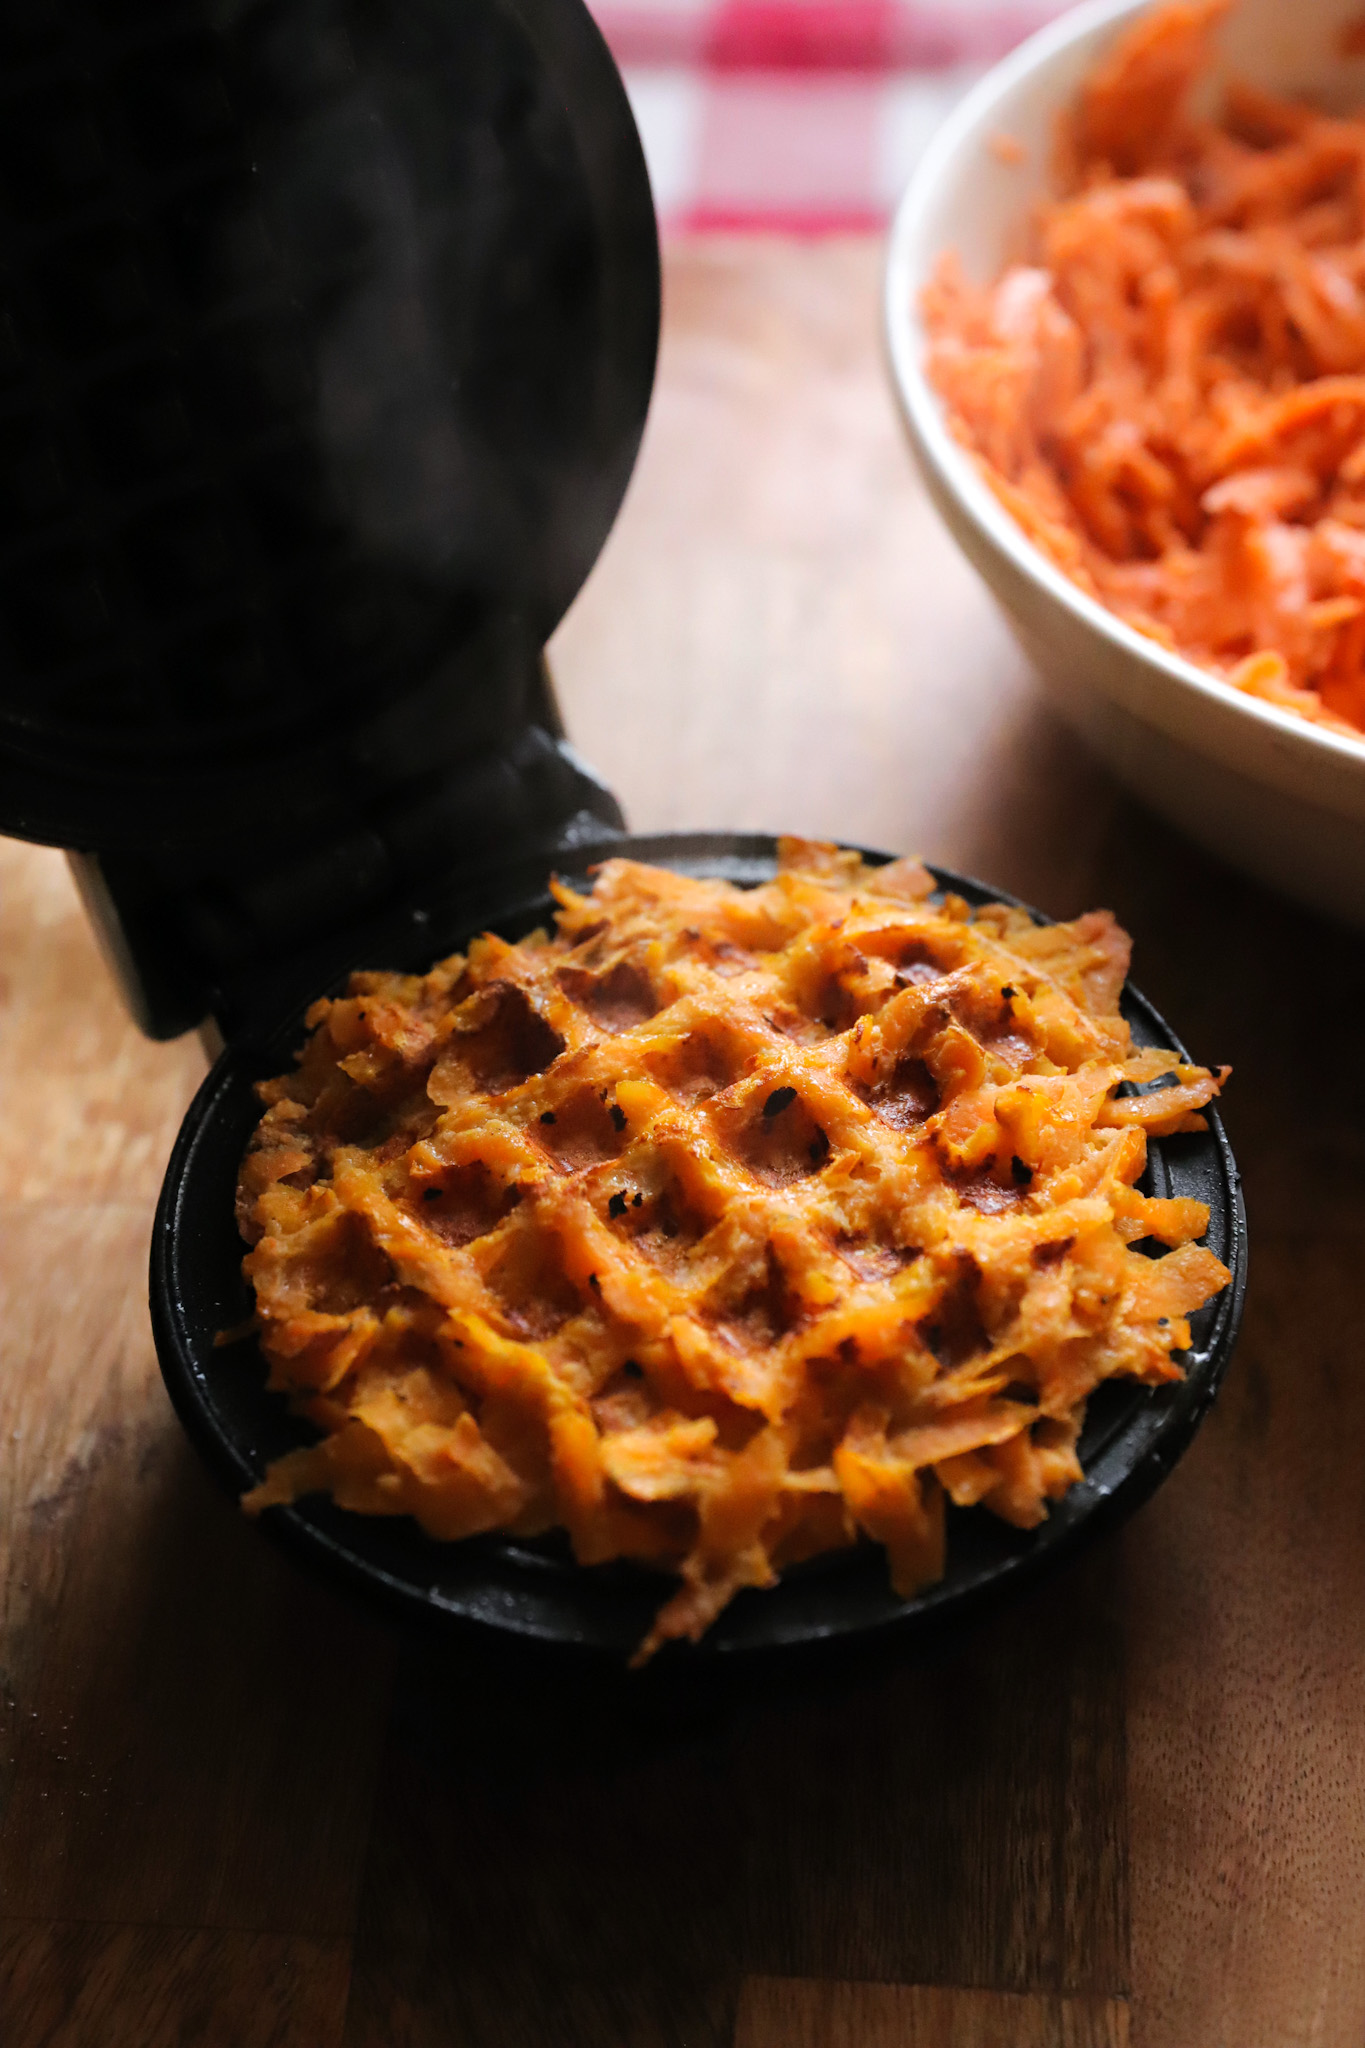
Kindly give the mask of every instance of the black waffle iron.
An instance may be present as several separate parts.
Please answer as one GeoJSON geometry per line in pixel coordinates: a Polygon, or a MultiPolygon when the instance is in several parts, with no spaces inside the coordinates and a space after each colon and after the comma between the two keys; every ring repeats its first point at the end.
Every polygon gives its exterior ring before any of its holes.
{"type": "MultiPolygon", "coordinates": [[[[595,560],[627,486],[650,398],[659,323],[659,253],[647,175],[621,81],[581,0],[6,0],[0,22],[0,828],[69,848],[86,903],[139,1024],[158,1038],[199,1026],[222,1048],[175,1145],[154,1230],[150,1305],[165,1382],[189,1435],[233,1494],[300,1437],[251,1342],[214,1346],[248,1311],[231,1204],[237,1165],[257,1112],[252,1082],[291,1063],[307,1003],[359,965],[421,968],[487,924],[514,937],[546,919],[550,870],[580,873],[607,847],[749,884],[774,872],[772,841],[713,835],[625,841],[617,802],[565,744],[541,650],[595,560]]],[[[1237,1329],[1245,1231],[1233,1162],[1216,1118],[1207,1135],[1153,1146],[1152,1186],[1209,1202],[1212,1245],[1237,1282],[1199,1317],[1185,1382],[1157,1393],[1111,1386],[1094,1399],[1082,1449],[1088,1476],[1031,1536],[976,1514],[953,1517],[946,1580],[910,1603],[891,1594],[880,1552],[857,1550],[791,1570],[774,1591],[740,1596],[694,1654],[706,1658],[926,1626],[1022,1579],[1151,1490],[1189,1439],[1214,1393],[1237,1329]]],[[[277,1541],[400,1614],[618,1652],[634,1646],[666,1586],[634,1567],[580,1569],[555,1541],[434,1543],[408,1522],[362,1518],[315,1499],[261,1518],[277,1541]]],[[[1138,995],[1127,1007],[1138,1042],[1178,1043],[1138,995]]]]}

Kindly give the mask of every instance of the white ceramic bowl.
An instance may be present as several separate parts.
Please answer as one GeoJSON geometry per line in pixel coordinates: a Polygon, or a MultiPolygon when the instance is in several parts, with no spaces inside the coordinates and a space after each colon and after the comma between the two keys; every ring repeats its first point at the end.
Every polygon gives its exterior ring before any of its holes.
{"type": "MultiPolygon", "coordinates": [[[[892,228],[886,274],[885,318],[891,365],[909,438],[935,502],[959,543],[989,585],[1056,707],[1118,775],[1157,809],[1226,859],[1305,902],[1365,927],[1365,746],[1241,693],[1139,634],[1078,589],[1024,537],[945,426],[939,402],[925,377],[920,292],[942,251],[956,249],[970,277],[986,283],[1016,254],[1030,202],[1045,186],[1055,121],[1098,59],[1150,0],[1090,0],[1027,42],[974,88],[940,130],[904,196],[892,228]],[[1021,164],[1004,163],[989,142],[999,133],[1018,139],[1026,153],[1021,164]]],[[[1221,32],[1221,73],[1351,107],[1365,107],[1365,58],[1342,58],[1340,30],[1360,15],[1361,0],[1239,0],[1221,32]]]]}

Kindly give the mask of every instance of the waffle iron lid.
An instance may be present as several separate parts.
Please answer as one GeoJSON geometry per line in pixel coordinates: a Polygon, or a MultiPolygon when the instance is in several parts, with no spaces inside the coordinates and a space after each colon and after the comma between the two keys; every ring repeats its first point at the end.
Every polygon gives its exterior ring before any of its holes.
{"type": "Polygon", "coordinates": [[[597,558],[630,476],[650,398],[660,317],[657,231],[644,159],[619,74],[580,0],[38,0],[0,19],[0,831],[104,851],[176,851],[330,814],[382,763],[384,722],[440,705],[438,745],[458,759],[521,718],[525,674],[597,558]]]}

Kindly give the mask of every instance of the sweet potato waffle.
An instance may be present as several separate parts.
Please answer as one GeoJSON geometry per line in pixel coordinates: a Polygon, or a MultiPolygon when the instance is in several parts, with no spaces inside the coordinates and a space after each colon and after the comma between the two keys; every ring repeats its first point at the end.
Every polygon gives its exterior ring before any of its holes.
{"type": "Polygon", "coordinates": [[[866,1536],[885,1546],[894,1587],[907,1597],[943,1572],[946,1501],[984,1507],[1026,1529],[1082,1474],[1075,1452],[1088,1394],[1116,1374],[1153,1384],[1177,1378],[1190,1315],[1231,1277],[1207,1248],[1204,1206],[1140,1193],[1148,1136],[1197,1129],[1222,1077],[1134,1045],[1118,1007],[1129,943],[1108,912],[1040,928],[1018,909],[930,900],[933,878],[912,860],[876,868],[832,847],[785,841],[776,879],[753,890],[611,859],[587,896],[556,883],[558,931],[511,943],[488,934],[426,975],[356,974],[345,997],[315,1004],[297,1071],[261,1086],[266,1110],[241,1168],[239,1211],[270,1382],[323,1431],[320,1442],[280,1458],[245,1503],[253,1511],[321,1489],[358,1512],[412,1515],[435,1538],[565,1528],[581,1564],[633,1558],[681,1575],[638,1655],[705,1629],[738,1589],[768,1585],[783,1566],[866,1536]]]}

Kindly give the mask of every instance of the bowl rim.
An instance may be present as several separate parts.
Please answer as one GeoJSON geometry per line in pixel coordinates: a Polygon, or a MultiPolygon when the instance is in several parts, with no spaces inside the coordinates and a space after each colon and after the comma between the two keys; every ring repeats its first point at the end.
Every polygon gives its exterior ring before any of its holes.
{"type": "Polygon", "coordinates": [[[1200,696],[1216,713],[1244,715],[1321,769],[1323,751],[1348,774],[1365,775],[1365,734],[1356,740],[1241,690],[1140,632],[1078,586],[1031,541],[999,501],[968,452],[954,437],[924,366],[924,335],[917,302],[932,259],[921,247],[928,215],[950,183],[965,152],[980,140],[994,113],[1024,79],[1045,71],[1077,43],[1146,12],[1156,0],[1086,0],[1031,36],[972,87],[939,127],[894,210],[883,268],[883,341],[904,423],[918,456],[969,521],[983,543],[1006,560],[1020,577],[1040,588],[1079,624],[1127,655],[1200,696]]]}

